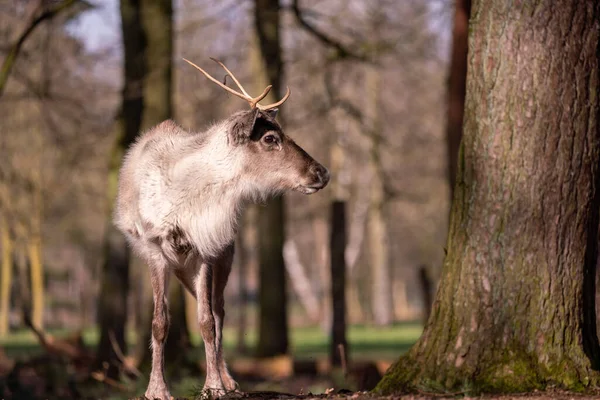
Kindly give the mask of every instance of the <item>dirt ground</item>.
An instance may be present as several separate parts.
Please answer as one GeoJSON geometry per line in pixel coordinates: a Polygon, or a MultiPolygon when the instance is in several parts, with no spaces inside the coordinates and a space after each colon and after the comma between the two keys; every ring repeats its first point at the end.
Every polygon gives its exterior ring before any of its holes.
{"type": "Polygon", "coordinates": [[[383,397],[373,395],[367,392],[347,392],[313,395],[314,394],[299,395],[295,395],[273,392],[255,392],[240,394],[235,394],[223,397],[223,399],[254,399],[258,400],[271,399],[285,400],[298,399],[308,400],[315,399],[342,399],[363,400],[372,399],[370,400],[387,399],[414,400],[471,399],[480,399],[523,400],[565,400],[600,399],[600,393],[592,395],[588,394],[578,394],[555,390],[551,391],[537,392],[509,395],[484,395],[475,397],[465,396],[461,394],[452,395],[424,394],[416,394],[385,396],[383,397]]]}

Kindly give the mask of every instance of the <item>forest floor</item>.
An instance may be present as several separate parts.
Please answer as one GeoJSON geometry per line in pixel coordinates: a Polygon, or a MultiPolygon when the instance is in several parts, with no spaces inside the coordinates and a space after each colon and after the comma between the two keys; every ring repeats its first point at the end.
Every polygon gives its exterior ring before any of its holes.
{"type": "MultiPolygon", "coordinates": [[[[420,323],[400,323],[390,327],[378,328],[363,326],[351,326],[348,331],[348,341],[349,361],[346,369],[332,369],[328,364],[329,345],[326,332],[318,327],[292,329],[290,333],[290,356],[261,360],[236,352],[235,330],[224,330],[224,346],[230,369],[242,388],[248,394],[235,396],[245,398],[307,398],[325,393],[341,395],[371,389],[378,381],[387,368],[418,339],[422,329],[420,323]]],[[[78,362],[65,362],[64,357],[54,357],[29,330],[21,330],[0,340],[0,398],[11,398],[7,395],[21,390],[18,398],[35,400],[45,398],[84,398],[89,397],[116,400],[132,398],[144,392],[147,381],[142,378],[111,383],[95,381],[89,378],[83,383],[81,376],[90,376],[89,372],[82,374],[76,373],[78,362]]],[[[184,364],[192,367],[186,369],[167,365],[167,378],[172,394],[178,398],[195,398],[200,391],[204,376],[204,354],[199,335],[192,335],[193,349],[185,354],[184,364]]],[[[92,357],[98,338],[97,330],[86,330],[81,338],[87,352],[92,357]]],[[[70,336],[73,332],[51,331],[52,337],[57,341],[70,336]]],[[[250,331],[246,337],[246,348],[252,349],[256,340],[254,333],[250,331]]],[[[135,348],[135,338],[130,338],[130,349],[135,348]]],[[[88,357],[78,364],[91,363],[88,357]]]]}
{"type": "MultiPolygon", "coordinates": [[[[487,395],[471,397],[466,394],[442,395],[425,393],[378,397],[369,393],[389,366],[417,340],[421,332],[421,326],[417,323],[403,323],[387,328],[377,328],[354,326],[349,329],[348,335],[350,362],[346,369],[329,367],[327,362],[328,346],[326,333],[318,328],[302,328],[291,330],[291,356],[273,358],[259,361],[249,356],[236,353],[235,332],[226,330],[224,337],[225,352],[229,357],[229,366],[244,392],[230,394],[223,399],[279,399],[283,400],[338,399],[366,400],[371,399],[437,400],[441,399],[558,400],[600,399],[600,395],[587,395],[564,392],[558,390],[510,395],[487,395]]],[[[45,399],[77,399],[86,398],[120,400],[135,398],[144,392],[147,381],[143,378],[127,380],[114,384],[88,379],[84,381],[75,379],[73,371],[76,366],[59,358],[49,357],[37,339],[28,331],[19,331],[0,341],[0,399],[40,400],[45,399]]],[[[195,362],[195,370],[167,367],[167,378],[172,394],[178,399],[202,398],[201,393],[204,374],[203,362],[204,356],[199,337],[193,336],[194,349],[186,355],[188,365],[195,362]]],[[[97,331],[84,331],[83,338],[86,348],[93,350],[97,341],[97,331]]],[[[253,348],[255,337],[249,333],[246,344],[249,349],[253,348]]],[[[66,336],[67,332],[53,332],[54,337],[66,336]]]]}

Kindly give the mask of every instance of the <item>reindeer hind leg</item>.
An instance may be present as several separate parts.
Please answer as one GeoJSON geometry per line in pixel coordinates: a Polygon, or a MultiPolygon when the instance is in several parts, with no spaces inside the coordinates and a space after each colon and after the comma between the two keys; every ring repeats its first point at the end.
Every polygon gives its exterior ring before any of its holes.
{"type": "Polygon", "coordinates": [[[149,384],[145,393],[145,397],[149,399],[154,399],[169,400],[170,396],[164,375],[164,345],[167,338],[169,327],[169,318],[166,293],[169,281],[169,274],[168,265],[165,261],[164,263],[156,263],[149,265],[150,269],[153,294],[154,310],[152,320],[152,366],[149,384]]]}

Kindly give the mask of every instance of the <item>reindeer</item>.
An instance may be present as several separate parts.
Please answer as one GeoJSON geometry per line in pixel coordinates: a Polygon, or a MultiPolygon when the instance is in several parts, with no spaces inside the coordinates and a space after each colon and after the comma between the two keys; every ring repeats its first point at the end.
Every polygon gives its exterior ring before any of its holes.
{"type": "Polygon", "coordinates": [[[134,250],[147,264],[150,270],[154,307],[152,322],[152,368],[145,398],[167,400],[170,396],[164,376],[164,345],[169,331],[169,316],[167,306],[167,288],[171,271],[197,301],[197,313],[206,354],[206,378],[204,388],[213,397],[239,389],[228,371],[222,352],[222,333],[224,314],[224,291],[232,265],[237,221],[242,208],[250,202],[261,202],[272,196],[291,190],[312,194],[325,187],[329,180],[329,172],[285,134],[276,119],[278,107],[290,97],[289,87],[282,99],[270,105],[259,105],[271,89],[270,85],[257,97],[251,97],[227,67],[218,60],[211,59],[219,64],[237,85],[239,92],[222,83],[190,61],[183,59],[225,90],[249,102],[250,110],[238,112],[214,125],[204,132],[188,132],[169,119],[141,135],[127,153],[120,172],[114,222],[123,233],[134,250]]]}

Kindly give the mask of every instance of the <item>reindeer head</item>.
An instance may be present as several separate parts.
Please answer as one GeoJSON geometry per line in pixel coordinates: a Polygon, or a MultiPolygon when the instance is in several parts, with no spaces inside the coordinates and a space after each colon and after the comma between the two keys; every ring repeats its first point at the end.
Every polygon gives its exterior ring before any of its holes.
{"type": "Polygon", "coordinates": [[[258,186],[262,191],[275,192],[287,190],[295,190],[305,194],[311,194],[325,187],[329,181],[329,173],[327,169],[316,161],[284,133],[276,118],[278,111],[277,107],[285,102],[291,93],[288,87],[284,97],[277,102],[265,106],[258,104],[271,90],[270,84],[258,97],[251,97],[231,72],[219,61],[212,59],[223,67],[241,91],[240,93],[218,81],[192,62],[183,59],[201,71],[209,79],[236,96],[249,102],[251,110],[239,112],[229,118],[228,141],[230,145],[236,147],[243,155],[244,178],[258,186]]]}

